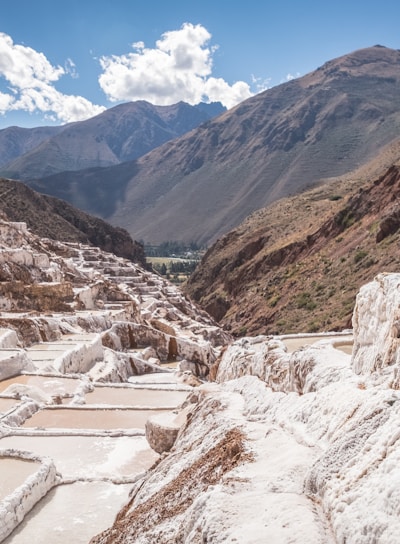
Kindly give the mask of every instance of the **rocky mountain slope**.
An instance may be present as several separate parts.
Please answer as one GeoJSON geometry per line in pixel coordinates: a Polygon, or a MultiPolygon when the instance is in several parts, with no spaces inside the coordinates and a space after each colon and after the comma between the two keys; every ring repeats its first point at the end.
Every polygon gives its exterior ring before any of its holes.
{"type": "Polygon", "coordinates": [[[138,101],[118,105],[90,119],[80,122],[68,124],[62,127],[49,127],[29,129],[22,129],[11,127],[0,131],[0,173],[6,177],[23,180],[41,177],[63,171],[77,170],[92,167],[108,166],[135,159],[171,139],[178,137],[225,110],[221,103],[191,105],[181,102],[171,106],[156,106],[144,101],[138,101]]]}
{"type": "Polygon", "coordinates": [[[247,100],[183,136],[159,147],[136,161],[104,169],[63,174],[39,180],[33,186],[37,190],[63,198],[126,229],[136,238],[155,243],[167,240],[181,240],[210,243],[236,226],[254,211],[282,197],[298,193],[325,179],[351,171],[376,155],[380,149],[398,137],[400,126],[400,51],[374,46],[332,60],[308,75],[270,89],[247,100]],[[99,184],[105,197],[100,199],[98,194],[89,202],[88,194],[99,184]]]}
{"type": "Polygon", "coordinates": [[[114,227],[100,219],[75,208],[66,202],[53,197],[39,194],[20,182],[0,178],[0,214],[8,220],[27,223],[29,229],[38,236],[60,241],[85,243],[98,247],[122,257],[132,260],[145,266],[146,261],[143,246],[132,239],[128,233],[122,228],[114,227]]]}
{"type": "Polygon", "coordinates": [[[283,199],[255,213],[238,227],[216,242],[208,251],[185,287],[186,292],[212,315],[228,330],[236,335],[326,331],[350,327],[355,297],[361,285],[372,280],[379,271],[394,272],[399,269],[400,211],[397,196],[400,189],[400,143],[396,142],[387,148],[371,162],[351,175],[335,178],[317,188],[297,196],[283,199]]]}
{"type": "Polygon", "coordinates": [[[1,167],[23,155],[39,145],[44,141],[56,135],[56,134],[64,129],[64,127],[50,127],[24,128],[14,126],[0,130],[0,167],[1,167]]]}

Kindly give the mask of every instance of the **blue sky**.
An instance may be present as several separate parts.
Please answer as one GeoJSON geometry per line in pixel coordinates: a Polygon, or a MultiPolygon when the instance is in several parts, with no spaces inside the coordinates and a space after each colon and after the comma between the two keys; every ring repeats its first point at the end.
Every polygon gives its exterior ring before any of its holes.
{"type": "Polygon", "coordinates": [[[30,126],[61,124],[90,117],[121,102],[143,99],[161,105],[175,103],[181,100],[191,103],[219,100],[229,107],[264,89],[310,72],[327,61],[360,48],[378,44],[400,49],[400,2],[396,0],[338,0],[334,2],[282,0],[277,1],[193,0],[14,0],[2,3],[0,18],[0,129],[11,125],[30,126]]]}

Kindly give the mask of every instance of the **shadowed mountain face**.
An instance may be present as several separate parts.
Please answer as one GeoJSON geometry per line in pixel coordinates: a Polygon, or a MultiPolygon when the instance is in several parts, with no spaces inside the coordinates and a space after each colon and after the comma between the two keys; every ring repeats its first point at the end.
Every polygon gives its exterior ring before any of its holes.
{"type": "Polygon", "coordinates": [[[23,129],[12,127],[0,131],[0,157],[1,172],[4,176],[23,180],[46,176],[63,171],[78,170],[86,168],[108,166],[135,159],[171,139],[181,135],[225,110],[221,103],[192,105],[183,102],[170,106],[155,106],[144,101],[137,101],[116,106],[88,120],[59,127],[47,127],[31,129],[23,129]]]}
{"type": "MultiPolygon", "coordinates": [[[[237,225],[252,212],[282,197],[300,192],[327,178],[344,174],[368,160],[400,134],[400,51],[374,46],[331,61],[310,74],[266,91],[244,102],[184,135],[159,147],[136,161],[108,168],[100,175],[111,204],[106,210],[93,196],[89,210],[114,224],[125,227],[136,238],[156,243],[167,240],[178,240],[210,243],[237,225]]],[[[89,186],[95,187],[100,171],[87,171],[43,179],[35,183],[36,189],[69,199],[77,206],[84,200],[89,186]]]]}
{"type": "Polygon", "coordinates": [[[14,126],[0,130],[0,168],[16,159],[22,155],[29,152],[34,148],[38,146],[44,141],[54,136],[64,129],[64,127],[48,127],[24,128],[14,126]]]}
{"type": "Polygon", "coordinates": [[[391,144],[372,161],[352,174],[340,177],[299,195],[282,199],[248,217],[243,223],[216,242],[208,251],[185,287],[186,293],[235,335],[333,331],[352,327],[351,321],[356,295],[360,287],[381,272],[398,272],[400,264],[399,244],[400,238],[400,208],[397,197],[400,190],[400,140],[391,144]]]}
{"type": "Polygon", "coordinates": [[[124,229],[112,226],[100,219],[75,208],[66,202],[50,196],[40,194],[20,182],[0,178],[0,214],[9,221],[24,222],[33,233],[41,237],[67,242],[73,242],[89,244],[146,266],[146,261],[143,246],[137,242],[133,241],[128,233],[124,229]]]}

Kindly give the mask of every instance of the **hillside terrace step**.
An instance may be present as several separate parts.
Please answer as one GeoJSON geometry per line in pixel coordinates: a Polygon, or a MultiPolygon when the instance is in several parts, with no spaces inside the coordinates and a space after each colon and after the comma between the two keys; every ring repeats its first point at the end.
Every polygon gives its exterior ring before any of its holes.
{"type": "Polygon", "coordinates": [[[116,266],[112,267],[107,266],[103,270],[104,275],[114,277],[137,277],[138,273],[136,269],[130,267],[126,267],[116,266]]]}
{"type": "Polygon", "coordinates": [[[155,294],[147,293],[141,294],[142,301],[147,301],[157,299],[158,301],[161,297],[161,294],[157,292],[155,294]]]}
{"type": "Polygon", "coordinates": [[[104,275],[105,278],[110,282],[117,285],[124,284],[125,284],[133,289],[137,289],[138,283],[132,281],[132,276],[112,276],[104,275]]]}
{"type": "Polygon", "coordinates": [[[130,276],[129,279],[130,284],[135,285],[144,283],[143,282],[143,278],[141,277],[142,276],[138,274],[134,276],[130,276]]]}
{"type": "Polygon", "coordinates": [[[26,348],[26,353],[28,358],[38,370],[48,369],[49,365],[57,371],[64,373],[78,372],[87,372],[95,363],[103,357],[103,348],[100,335],[94,333],[91,337],[89,334],[84,336],[73,338],[74,335],[68,336],[68,338],[60,341],[39,343],[26,348]]]}

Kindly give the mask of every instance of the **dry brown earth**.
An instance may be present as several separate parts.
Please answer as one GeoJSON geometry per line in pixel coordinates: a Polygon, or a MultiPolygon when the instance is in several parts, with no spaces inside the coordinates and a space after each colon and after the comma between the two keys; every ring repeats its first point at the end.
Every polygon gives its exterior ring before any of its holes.
{"type": "Polygon", "coordinates": [[[351,318],[356,294],[362,284],[372,280],[377,273],[398,271],[400,266],[400,204],[398,199],[400,192],[400,142],[395,142],[372,161],[352,174],[331,180],[319,187],[295,197],[283,199],[254,214],[211,247],[185,287],[186,292],[235,335],[330,331],[351,327],[351,318]]]}

